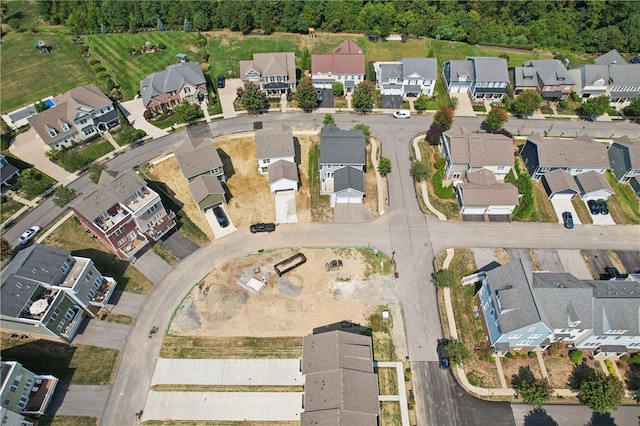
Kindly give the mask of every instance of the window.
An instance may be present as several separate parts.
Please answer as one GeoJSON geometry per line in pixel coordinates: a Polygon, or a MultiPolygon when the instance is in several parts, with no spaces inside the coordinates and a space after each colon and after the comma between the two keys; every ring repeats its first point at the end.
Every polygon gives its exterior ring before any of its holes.
{"type": "Polygon", "coordinates": [[[505,169],[505,166],[498,166],[497,170],[498,170],[500,171],[505,169]]]}
{"type": "Polygon", "coordinates": [[[21,396],[19,400],[18,404],[17,404],[20,409],[24,409],[28,401],[28,398],[24,396],[21,396]]]}
{"type": "Polygon", "coordinates": [[[536,327],[531,327],[526,331],[531,332],[532,332],[536,330],[536,327]]]}
{"type": "Polygon", "coordinates": [[[51,137],[55,137],[57,134],[56,130],[54,129],[49,129],[48,132],[51,137]]]}
{"type": "Polygon", "coordinates": [[[51,321],[55,320],[59,314],[60,313],[60,309],[59,308],[55,308],[53,313],[51,317],[51,321]]]}
{"type": "Polygon", "coordinates": [[[3,405],[7,406],[11,403],[10,398],[9,400],[8,398],[4,400],[3,405]]]}
{"type": "Polygon", "coordinates": [[[184,89],[184,93],[190,93],[191,91],[191,87],[187,86],[185,86],[184,89]]]}
{"type": "Polygon", "coordinates": [[[61,123],[61,127],[64,132],[65,130],[65,132],[70,130],[70,128],[68,124],[66,123],[61,123]]]}
{"type": "Polygon", "coordinates": [[[74,312],[73,309],[69,308],[65,314],[64,318],[65,317],[68,320],[72,319],[73,317],[74,312]]]}
{"type": "Polygon", "coordinates": [[[102,282],[101,278],[97,278],[94,283],[93,286],[96,289],[100,287],[101,285],[101,280],[102,282]]]}
{"type": "Polygon", "coordinates": [[[519,334],[512,334],[514,335],[510,335],[509,334],[508,339],[517,339],[521,337],[523,335],[519,334]]]}
{"type": "Polygon", "coordinates": [[[537,339],[543,336],[541,335],[543,334],[531,334],[530,336],[529,334],[529,339],[537,339]]]}
{"type": "Polygon", "coordinates": [[[270,159],[268,158],[264,159],[263,158],[263,162],[264,164],[268,164],[270,163],[270,159]]]}
{"type": "Polygon", "coordinates": [[[95,291],[94,290],[90,290],[88,293],[88,296],[90,300],[94,300],[96,295],[95,291]]]}
{"type": "Polygon", "coordinates": [[[516,346],[529,346],[534,342],[531,340],[521,340],[517,342],[516,346]]]}
{"type": "Polygon", "coordinates": [[[155,205],[151,206],[146,212],[146,214],[150,214],[156,210],[157,210],[158,206],[156,203],[155,205]]]}

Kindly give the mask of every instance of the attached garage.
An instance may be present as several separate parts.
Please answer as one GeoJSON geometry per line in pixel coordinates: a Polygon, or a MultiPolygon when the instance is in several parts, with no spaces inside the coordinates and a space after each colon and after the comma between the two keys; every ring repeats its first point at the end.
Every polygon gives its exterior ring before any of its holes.
{"type": "Polygon", "coordinates": [[[589,171],[575,176],[575,180],[579,188],[579,192],[581,200],[589,200],[608,199],[614,192],[611,186],[604,175],[595,171],[589,171]]]}
{"type": "Polygon", "coordinates": [[[546,173],[541,177],[541,182],[549,199],[564,200],[572,199],[579,191],[578,185],[572,176],[564,170],[560,169],[557,169],[546,173]]]}
{"type": "Polygon", "coordinates": [[[331,207],[335,207],[335,203],[344,204],[361,204],[365,194],[364,187],[364,171],[351,167],[345,167],[335,171],[334,176],[334,191],[331,198],[331,207]]]}

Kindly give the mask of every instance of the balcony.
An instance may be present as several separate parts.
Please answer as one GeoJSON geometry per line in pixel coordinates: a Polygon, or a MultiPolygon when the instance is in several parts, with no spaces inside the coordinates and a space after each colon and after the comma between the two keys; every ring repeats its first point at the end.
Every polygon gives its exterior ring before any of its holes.
{"type": "Polygon", "coordinates": [[[89,262],[89,259],[75,257],[75,262],[73,266],[64,280],[61,286],[69,288],[73,288],[77,280],[81,275],[85,268],[89,262]]]}
{"type": "Polygon", "coordinates": [[[62,331],[61,336],[69,342],[71,342],[76,334],[84,316],[84,310],[78,308],[75,315],[66,325],[62,331]]]}
{"type": "Polygon", "coordinates": [[[145,188],[139,196],[135,197],[126,204],[129,209],[135,212],[141,209],[147,205],[151,201],[158,197],[157,193],[156,193],[148,188],[145,188]]]}
{"type": "Polygon", "coordinates": [[[107,218],[106,219],[98,218],[93,222],[100,227],[104,232],[108,233],[110,229],[119,224],[125,219],[130,216],[130,212],[120,207],[116,211],[107,218]]]}
{"type": "Polygon", "coordinates": [[[131,259],[134,255],[148,244],[148,239],[142,234],[136,234],[135,240],[131,240],[121,247],[119,248],[119,252],[121,252],[127,259],[131,259]]]}
{"type": "Polygon", "coordinates": [[[116,287],[117,283],[113,278],[109,277],[103,277],[103,281],[100,287],[96,292],[96,296],[90,302],[91,305],[103,307],[107,304],[116,287]]]}
{"type": "Polygon", "coordinates": [[[42,320],[51,307],[55,299],[58,294],[58,290],[48,290],[40,292],[34,294],[30,300],[31,303],[23,309],[19,316],[20,318],[38,321],[42,320]]]}
{"type": "Polygon", "coordinates": [[[161,220],[157,222],[147,231],[147,235],[148,235],[155,241],[156,241],[173,228],[174,228],[176,224],[175,219],[175,212],[169,211],[161,220]]]}
{"type": "Polygon", "coordinates": [[[26,406],[22,413],[32,415],[44,415],[50,401],[55,391],[58,381],[56,377],[48,375],[46,376],[35,376],[35,383],[31,390],[30,397],[26,406]]]}

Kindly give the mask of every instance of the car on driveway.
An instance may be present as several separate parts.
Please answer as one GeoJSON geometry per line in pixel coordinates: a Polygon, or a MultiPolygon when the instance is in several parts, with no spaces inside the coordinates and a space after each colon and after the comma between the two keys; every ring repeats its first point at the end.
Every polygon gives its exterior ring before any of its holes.
{"type": "Polygon", "coordinates": [[[275,231],[276,227],[277,226],[273,223],[258,223],[250,226],[250,232],[256,234],[254,233],[263,232],[270,232],[268,233],[275,231]]]}
{"type": "Polygon", "coordinates": [[[25,231],[19,238],[19,243],[23,245],[25,245],[31,241],[35,236],[38,233],[43,229],[39,226],[33,226],[25,231]]]}
{"type": "Polygon", "coordinates": [[[565,228],[570,229],[572,229],[574,226],[572,215],[572,213],[570,212],[564,212],[562,213],[562,217],[564,224],[565,228]]]}
{"type": "Polygon", "coordinates": [[[322,103],[323,101],[323,90],[321,89],[316,89],[316,99],[318,104],[322,103]]]}
{"type": "Polygon", "coordinates": [[[450,368],[450,361],[448,352],[446,348],[448,341],[445,339],[439,339],[437,345],[437,351],[439,359],[439,364],[440,368],[450,368]]]}
{"type": "Polygon", "coordinates": [[[393,117],[396,118],[410,118],[410,111],[403,110],[399,110],[394,112],[393,113],[393,117]]]}
{"type": "Polygon", "coordinates": [[[217,84],[218,88],[224,88],[225,86],[225,79],[224,75],[219,75],[217,78],[217,84]]]}
{"type": "Polygon", "coordinates": [[[609,213],[608,207],[606,202],[604,199],[600,199],[596,201],[599,207],[600,214],[604,215],[608,215],[609,213]]]}
{"type": "Polygon", "coordinates": [[[598,215],[600,212],[600,208],[597,201],[595,200],[588,200],[587,205],[588,203],[589,210],[592,216],[593,215],[598,215]]]}
{"type": "Polygon", "coordinates": [[[229,221],[224,211],[220,206],[217,206],[213,208],[213,212],[219,224],[222,228],[226,227],[229,225],[229,221]]]}

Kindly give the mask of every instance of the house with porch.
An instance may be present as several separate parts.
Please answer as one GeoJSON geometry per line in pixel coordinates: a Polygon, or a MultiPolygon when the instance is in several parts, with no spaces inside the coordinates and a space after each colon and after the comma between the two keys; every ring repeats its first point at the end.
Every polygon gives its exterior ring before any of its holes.
{"type": "Polygon", "coordinates": [[[469,93],[474,100],[483,99],[490,99],[501,100],[506,92],[506,88],[509,83],[509,76],[506,59],[493,57],[468,57],[464,60],[450,60],[445,63],[443,71],[443,76],[449,93],[469,93]]]}
{"type": "Polygon", "coordinates": [[[2,194],[7,190],[11,189],[11,187],[16,181],[20,177],[20,172],[18,168],[9,163],[4,155],[0,154],[0,175],[2,194]]]}
{"type": "Polygon", "coordinates": [[[280,123],[276,123],[271,129],[263,129],[255,131],[256,154],[258,162],[258,169],[259,173],[268,175],[270,185],[272,193],[279,191],[292,190],[298,190],[298,174],[297,165],[295,159],[295,147],[293,134],[291,128],[280,123]]]}
{"type": "Polygon", "coordinates": [[[156,241],[176,226],[175,213],[165,209],[158,193],[148,187],[147,183],[133,171],[117,172],[104,170],[96,187],[84,193],[70,203],[70,207],[83,226],[94,235],[120,258],[126,260],[131,260],[140,250],[148,245],[150,240],[156,241]]]}
{"type": "Polygon", "coordinates": [[[586,64],[572,67],[569,71],[574,77],[578,83],[576,86],[576,92],[584,99],[605,95],[609,96],[611,103],[620,109],[628,105],[632,101],[640,96],[640,67],[634,64],[630,64],[623,62],[612,64],[586,64]]]}
{"type": "Polygon", "coordinates": [[[640,176],[640,141],[631,141],[627,135],[615,139],[608,149],[609,165],[611,170],[620,182],[628,181],[633,178],[640,176]]]}
{"type": "Polygon", "coordinates": [[[488,220],[508,219],[519,202],[518,189],[510,183],[497,182],[494,173],[486,169],[479,169],[467,172],[466,181],[455,185],[460,211],[466,221],[475,219],[488,220]]]}
{"type": "Polygon", "coordinates": [[[402,58],[395,62],[374,62],[374,68],[376,75],[376,84],[382,95],[398,95],[404,97],[416,97],[422,95],[433,96],[436,82],[438,78],[437,65],[437,60],[434,58],[402,58]]]}
{"type": "Polygon", "coordinates": [[[62,149],[95,138],[101,133],[109,130],[119,125],[119,118],[112,101],[99,90],[96,86],[91,84],[77,87],[55,97],[53,101],[54,106],[28,118],[28,122],[35,131],[39,139],[43,141],[49,148],[62,149]]]}
{"type": "Polygon", "coordinates": [[[509,73],[512,87],[514,88],[514,94],[517,95],[523,91],[529,89],[536,90],[541,96],[543,100],[557,101],[566,99],[574,88],[575,82],[568,72],[563,63],[555,59],[548,60],[533,60],[525,61],[522,67],[510,68],[509,73]]]}
{"type": "Polygon", "coordinates": [[[359,184],[364,182],[364,174],[366,170],[366,146],[364,134],[361,130],[341,130],[331,123],[323,127],[321,131],[319,168],[320,178],[320,194],[331,195],[331,206],[334,207],[336,203],[362,203],[364,194],[364,184],[359,184]]]}
{"type": "Polygon", "coordinates": [[[161,113],[165,110],[171,110],[185,100],[191,104],[199,105],[208,95],[206,84],[206,80],[198,62],[180,62],[176,64],[168,66],[165,70],[154,73],[143,79],[140,83],[140,92],[144,107],[150,112],[154,114],[161,113]]]}
{"type": "Polygon", "coordinates": [[[72,255],[68,252],[56,248],[35,244],[19,252],[14,258],[1,278],[2,284],[0,290],[2,309],[0,313],[2,329],[59,339],[66,343],[70,343],[75,335],[82,320],[86,316],[95,317],[97,312],[107,304],[115,289],[117,284],[113,278],[103,276],[96,268],[91,259],[72,255]]]}
{"type": "Polygon", "coordinates": [[[38,418],[45,414],[57,386],[59,379],[54,376],[46,374],[37,374],[23,367],[19,361],[2,360],[0,364],[0,368],[2,380],[0,386],[0,416],[3,425],[33,426],[38,418]]]}
{"type": "Polygon", "coordinates": [[[588,171],[594,171],[603,174],[609,166],[609,160],[606,147],[595,141],[585,134],[573,139],[546,138],[537,132],[528,137],[520,152],[521,157],[531,178],[535,180],[540,179],[544,174],[556,169],[564,170],[573,176],[588,171]]]}
{"type": "Polygon", "coordinates": [[[274,52],[272,53],[253,53],[253,60],[240,61],[240,77],[244,85],[251,81],[269,96],[276,96],[296,91],[297,77],[296,79],[295,57],[293,52],[274,52]]]}
{"type": "Polygon", "coordinates": [[[446,179],[455,181],[464,179],[467,172],[481,169],[485,169],[494,173],[496,181],[501,182],[510,171],[514,163],[512,139],[500,134],[473,132],[462,126],[455,126],[443,133],[440,142],[439,149],[442,156],[446,161],[445,173],[446,179]]]}
{"type": "Polygon", "coordinates": [[[331,89],[334,82],[339,82],[343,84],[345,94],[353,91],[355,87],[365,79],[366,68],[365,63],[365,56],[363,50],[356,43],[351,40],[347,39],[335,48],[331,54],[313,54],[311,60],[311,77],[315,88],[322,89],[331,89]]]}

